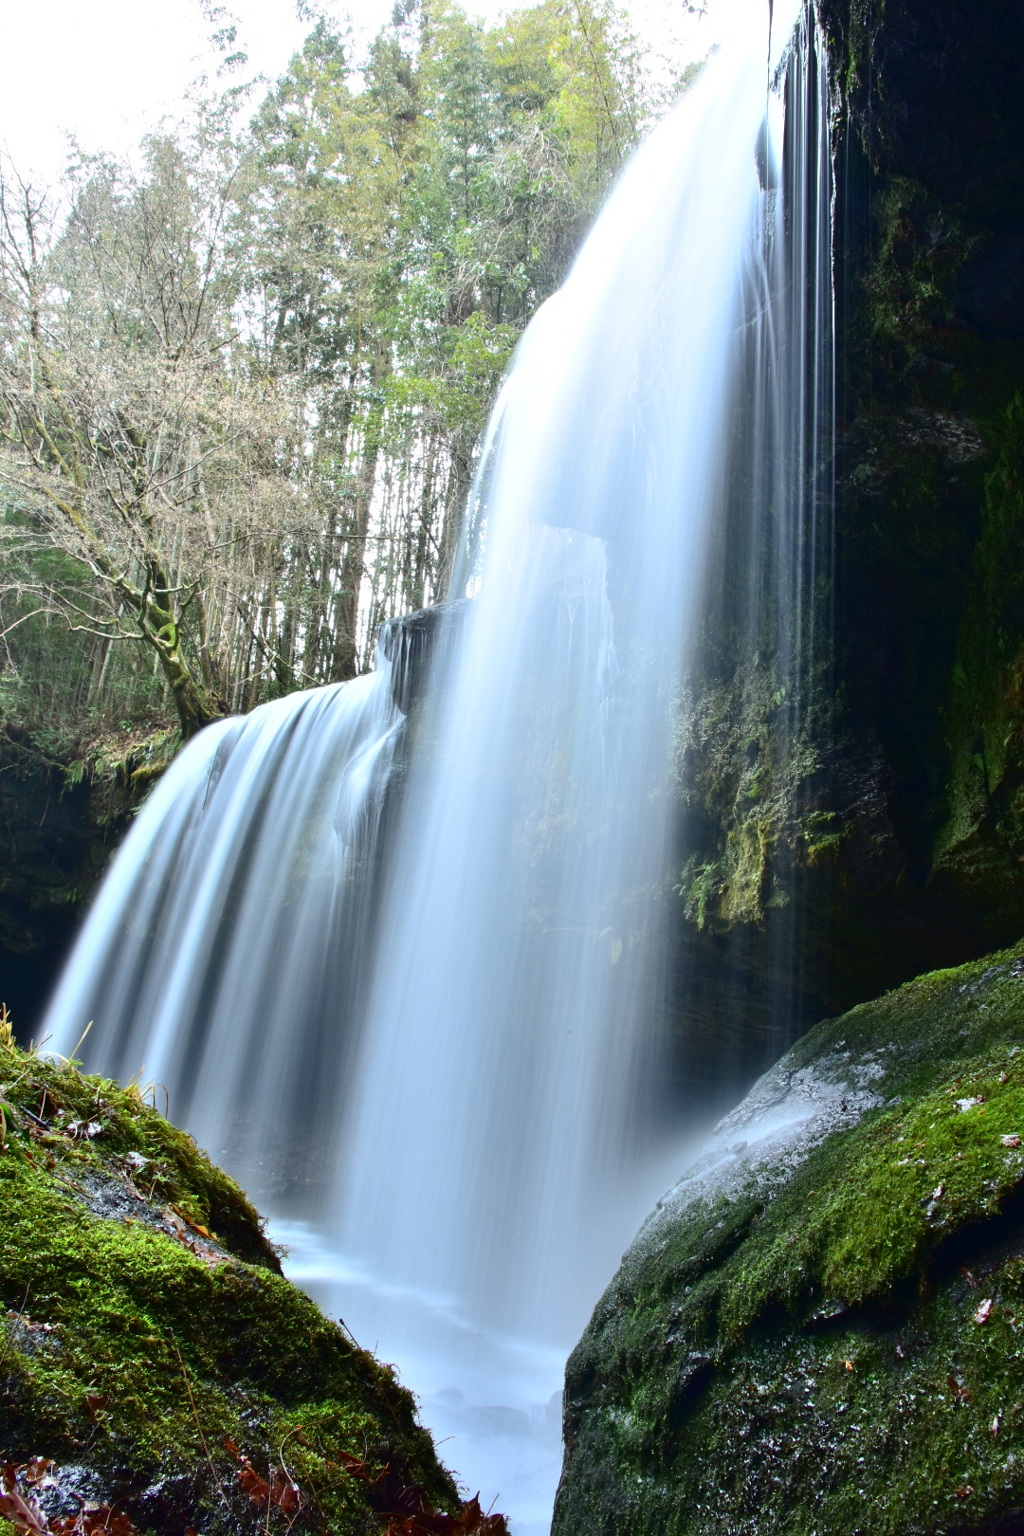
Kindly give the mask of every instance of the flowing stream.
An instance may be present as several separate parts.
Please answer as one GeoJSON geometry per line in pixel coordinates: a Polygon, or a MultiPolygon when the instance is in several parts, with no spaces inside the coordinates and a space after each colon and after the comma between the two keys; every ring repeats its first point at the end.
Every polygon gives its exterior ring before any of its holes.
{"type": "Polygon", "coordinates": [[[509,1512],[517,1536],[546,1531],[559,1460],[557,1395],[564,1359],[634,1229],[677,1170],[680,1144],[702,1125],[680,1126],[662,1086],[668,1033],[663,939],[673,876],[672,732],[679,691],[715,569],[714,532],[739,497],[750,617],[773,605],[792,614],[787,729],[798,731],[812,626],[801,611],[821,569],[815,500],[831,413],[830,185],[827,84],[817,63],[813,22],[776,1],[773,31],[764,0],[737,0],[745,32],[719,53],[626,169],[560,292],[541,309],[522,341],[487,434],[467,523],[462,603],[435,636],[433,672],[414,709],[401,625],[384,633],[374,673],[353,683],[293,696],[207,730],[180,756],[148,802],[101,891],[46,1021],[54,1048],[70,1053],[90,1017],[89,1068],[164,1084],[172,1112],[267,1205],[292,1253],[290,1272],[363,1342],[396,1362],[469,1489],[509,1512]]]}

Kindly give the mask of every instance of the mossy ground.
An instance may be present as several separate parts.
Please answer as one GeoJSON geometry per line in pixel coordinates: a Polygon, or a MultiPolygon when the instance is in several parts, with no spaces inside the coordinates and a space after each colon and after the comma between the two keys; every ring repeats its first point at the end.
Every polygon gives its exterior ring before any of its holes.
{"type": "Polygon", "coordinates": [[[842,1052],[873,1065],[880,1102],[853,1127],[831,1134],[777,1187],[755,1177],[728,1198],[694,1203],[656,1243],[637,1248],[603,1298],[567,1372],[567,1467],[556,1516],[557,1536],[772,1532],[825,1536],[989,1531],[1024,1507],[1024,945],[990,960],[930,975],[812,1032],[791,1054],[794,1069],[842,1052]]]}
{"type": "Polygon", "coordinates": [[[280,1510],[249,1503],[225,1439],[233,1440],[263,1478],[279,1466],[298,1484],[306,1501],[299,1525],[341,1533],[380,1531],[367,1482],[344,1468],[345,1457],[383,1468],[445,1508],[456,1506],[455,1489],[414,1417],[414,1403],[389,1370],[359,1348],[280,1274],[280,1265],[243,1193],[134,1091],[21,1051],[0,1036],[0,1131],[0,1299],[6,1311],[0,1354],[0,1460],[19,1463],[41,1455],[72,1471],[69,1489],[123,1508],[142,1530],[215,1533],[287,1525],[280,1510]]]}

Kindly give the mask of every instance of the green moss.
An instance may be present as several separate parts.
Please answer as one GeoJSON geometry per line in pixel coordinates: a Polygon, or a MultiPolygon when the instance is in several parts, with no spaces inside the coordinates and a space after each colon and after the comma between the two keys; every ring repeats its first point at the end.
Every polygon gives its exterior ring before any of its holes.
{"type": "Polygon", "coordinates": [[[727,1536],[772,1532],[848,1536],[860,1530],[914,1536],[950,1529],[983,1530],[1024,1502],[1024,1238],[1024,1138],[1024,951],[1024,944],[984,962],[929,975],[810,1033],[785,1060],[788,1078],[806,1068],[843,1071],[843,1081],[870,1081],[879,1103],[775,1175],[752,1166],[745,1181],[712,1199],[695,1199],[632,1251],[598,1308],[567,1370],[567,1464],[554,1525],[557,1536],[727,1536]]]}
{"type": "Polygon", "coordinates": [[[143,1528],[254,1529],[267,1521],[266,1510],[247,1504],[225,1438],[238,1444],[262,1475],[283,1462],[310,1500],[304,1520],[342,1533],[379,1529],[366,1485],[343,1469],[344,1455],[391,1467],[404,1481],[421,1485],[440,1503],[451,1506],[455,1493],[394,1374],[358,1348],[283,1276],[255,1212],[239,1189],[135,1092],[0,1045],[0,1092],[8,1132],[0,1158],[0,1298],[7,1310],[0,1384],[0,1445],[10,1461],[41,1455],[92,1470],[110,1502],[122,1500],[143,1528]]]}
{"type": "Polygon", "coordinates": [[[725,1337],[736,1338],[776,1304],[791,1310],[832,1302],[850,1305],[889,1299],[897,1282],[920,1275],[935,1244],[951,1231],[996,1213],[1004,1196],[1018,1184],[1024,1171],[1024,1152],[1004,1146],[1000,1136],[1024,1124],[1024,1067],[1009,1059],[1012,1080],[996,1064],[972,1059],[937,1089],[908,1108],[872,1114],[851,1131],[838,1134],[811,1156],[782,1196],[765,1212],[755,1252],[724,1275],[719,1317],[725,1337]],[[985,1101],[962,1111],[957,1104],[978,1096],[985,1101]]]}
{"type": "Polygon", "coordinates": [[[829,811],[811,811],[807,803],[822,761],[816,735],[821,726],[821,701],[817,699],[796,727],[778,669],[767,648],[752,661],[736,659],[734,672],[716,677],[708,673],[683,696],[678,709],[675,736],[676,782],[683,812],[712,833],[698,850],[689,853],[676,886],[687,921],[700,931],[724,931],[737,926],[763,924],[767,910],[790,901],[794,871],[825,859],[842,842],[842,829],[833,829],[828,838],[821,837],[821,822],[835,820],[829,811]]]}
{"type": "Polygon", "coordinates": [[[1016,1320],[1024,1295],[1019,1261],[1001,1272],[998,1301],[984,1327],[972,1320],[984,1293],[965,1282],[958,1295],[951,1288],[923,1305],[910,1324],[875,1335],[840,1325],[791,1347],[764,1338],[739,1351],[708,1391],[689,1421],[690,1451],[639,1475],[629,1520],[615,1529],[721,1533],[772,1532],[848,1536],[861,1531],[895,1536],[936,1531],[984,1529],[1019,1502],[1024,1425],[1020,1401],[1021,1353],[1016,1320]],[[667,1493],[668,1478],[676,1479],[673,1497],[667,1493]]]}

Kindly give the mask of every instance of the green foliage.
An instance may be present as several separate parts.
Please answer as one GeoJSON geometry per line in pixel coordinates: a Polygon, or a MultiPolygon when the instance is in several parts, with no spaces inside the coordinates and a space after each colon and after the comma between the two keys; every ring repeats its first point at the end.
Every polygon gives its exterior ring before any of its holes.
{"type": "Polygon", "coordinates": [[[7,506],[0,628],[9,646],[3,677],[7,713],[29,729],[45,719],[88,732],[117,718],[152,728],[176,705],[185,735],[226,706],[239,711],[290,689],[351,676],[369,664],[377,622],[446,593],[480,436],[501,376],[533,311],[558,286],[607,186],[655,108],[625,19],[608,0],[547,0],[485,28],[448,0],[403,5],[358,61],[341,33],[322,17],[240,135],[233,127],[238,89],[197,105],[192,120],[148,138],[139,170],[102,156],[80,161],[65,208],[35,201],[13,176],[5,183],[4,342],[7,506]]]}
{"type": "Polygon", "coordinates": [[[898,1281],[915,1277],[932,1248],[950,1232],[998,1213],[1003,1198],[1019,1184],[1024,1168],[1024,1151],[1004,1146],[1002,1137],[1024,1123],[1024,1068],[1013,1059],[989,1062],[970,1058],[941,1085],[909,1106],[866,1117],[852,1132],[836,1136],[826,1152],[815,1153],[759,1224],[755,1258],[738,1266],[721,1304],[720,1319],[726,1337],[738,1337],[774,1305],[794,1309],[811,1297],[852,1305],[888,1299],[898,1281]]]}

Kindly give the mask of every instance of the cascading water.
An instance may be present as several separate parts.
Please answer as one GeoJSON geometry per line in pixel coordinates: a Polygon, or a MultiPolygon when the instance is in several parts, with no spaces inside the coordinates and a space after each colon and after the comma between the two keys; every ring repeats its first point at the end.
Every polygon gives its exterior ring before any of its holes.
{"type": "Polygon", "coordinates": [[[268,1197],[280,1196],[289,1180],[305,1181],[328,1154],[339,1115],[338,1087],[350,1062],[352,1021],[361,1017],[386,788],[404,721],[392,699],[392,667],[381,647],[375,672],[354,682],[298,693],[206,729],[171,766],[139,816],[98,896],[51,1005],[46,1024],[55,1048],[69,1053],[91,1019],[97,1023],[89,1064],[112,1075],[138,1073],[164,1088],[178,1120],[191,1126],[215,1153],[226,1147],[268,1197]]]}
{"type": "Polygon", "coordinates": [[[670,767],[674,712],[722,545],[716,525],[739,526],[751,635],[783,609],[774,644],[791,681],[787,730],[798,730],[819,563],[808,536],[830,403],[828,110],[810,21],[799,22],[788,69],[778,69],[796,19],[743,0],[744,35],[722,49],[627,169],[559,294],[542,309],[524,337],[487,437],[467,535],[469,602],[434,668],[425,724],[407,753],[389,639],[370,678],[284,700],[202,733],[152,796],[103,890],[47,1020],[55,1048],[69,1051],[92,1016],[89,1065],[124,1075],[139,1069],[168,1086],[173,1113],[269,1203],[294,1250],[293,1271],[368,1344],[397,1360],[437,1430],[455,1429],[452,1464],[500,1495],[518,1533],[545,1529],[558,1462],[549,1419],[526,1412],[558,1389],[562,1361],[628,1237],[673,1170],[663,1154],[681,1136],[662,1086],[668,1008],[663,935],[675,851],[670,767]],[[329,1173],[294,1176],[300,1135],[329,1173]]]}
{"type": "MultiPolygon", "coordinates": [[[[684,970],[689,1040],[701,1058],[701,1078],[722,1112],[824,1009],[803,971],[804,873],[792,850],[763,849],[786,820],[797,842],[806,826],[806,794],[819,806],[828,802],[822,747],[827,740],[831,693],[834,359],[832,268],[833,179],[829,137],[832,112],[824,55],[810,14],[800,18],[784,74],[769,95],[765,133],[759,147],[760,229],[748,246],[744,272],[743,323],[736,331],[728,409],[730,430],[722,497],[713,522],[701,640],[687,667],[686,702],[713,699],[712,678],[721,690],[709,713],[679,730],[683,745],[708,732],[737,741],[731,761],[719,747],[715,771],[734,796],[731,807],[720,798],[710,809],[727,831],[724,849],[683,839],[679,857],[692,913],[710,898],[694,889],[703,858],[720,861],[703,871],[729,887],[721,903],[733,929],[719,940],[718,963],[713,974],[715,1034],[700,1026],[700,1008],[709,1002],[684,970]]],[[[682,754],[683,799],[698,775],[689,758],[682,754]]]]}

